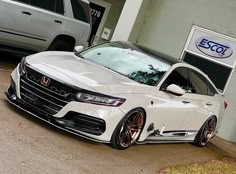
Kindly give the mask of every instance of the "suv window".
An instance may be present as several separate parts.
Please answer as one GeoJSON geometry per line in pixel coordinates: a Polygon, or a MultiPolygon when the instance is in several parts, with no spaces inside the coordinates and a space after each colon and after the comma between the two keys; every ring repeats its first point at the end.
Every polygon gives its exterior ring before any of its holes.
{"type": "Polygon", "coordinates": [[[56,12],[64,15],[64,7],[63,0],[56,0],[56,12]]]}
{"type": "Polygon", "coordinates": [[[74,18],[87,23],[90,23],[90,9],[89,4],[80,0],[71,0],[71,4],[74,16],[74,18]]]}
{"type": "Polygon", "coordinates": [[[178,68],[177,68],[170,73],[172,74],[170,74],[162,85],[160,89],[162,90],[166,90],[166,89],[169,85],[174,84],[179,86],[187,92],[188,88],[188,69],[184,67],[180,67],[178,68]]]}
{"type": "Polygon", "coordinates": [[[24,3],[29,4],[30,4],[30,0],[15,0],[15,1],[24,3]]]}
{"type": "Polygon", "coordinates": [[[199,94],[204,95],[208,95],[208,82],[206,78],[199,73],[195,71],[191,70],[189,72],[189,93],[199,94]]]}
{"type": "Polygon", "coordinates": [[[63,0],[31,0],[31,5],[44,9],[55,12],[62,14],[64,14],[63,0]]]}

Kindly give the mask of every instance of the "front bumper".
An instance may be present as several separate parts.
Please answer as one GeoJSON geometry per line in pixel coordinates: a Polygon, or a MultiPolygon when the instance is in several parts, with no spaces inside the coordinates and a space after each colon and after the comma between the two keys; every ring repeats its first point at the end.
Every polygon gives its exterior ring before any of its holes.
{"type": "Polygon", "coordinates": [[[86,136],[90,134],[94,136],[99,136],[103,134],[105,132],[106,128],[105,121],[101,119],[92,117],[82,114],[70,111],[63,117],[62,118],[58,118],[48,114],[42,113],[44,112],[39,110],[36,107],[17,97],[14,87],[14,83],[13,85],[12,83],[7,92],[5,92],[6,99],[13,105],[30,114],[33,116],[38,118],[58,128],[68,132],[76,135],[93,141],[105,143],[109,143],[109,141],[105,141],[94,138],[93,138],[89,136],[86,136]]]}
{"type": "Polygon", "coordinates": [[[112,107],[97,105],[89,104],[70,100],[71,95],[79,89],[74,89],[75,86],[62,82],[55,77],[50,75],[50,73],[43,72],[30,65],[27,65],[25,73],[20,73],[21,69],[19,65],[11,74],[11,83],[10,87],[6,93],[7,98],[10,103],[34,116],[59,128],[77,135],[96,141],[105,143],[109,143],[111,139],[113,133],[116,127],[125,114],[119,107],[112,107]],[[50,86],[44,87],[37,82],[45,75],[51,79],[50,86]],[[71,118],[75,118],[76,123],[71,122],[71,118]],[[101,123],[105,121],[105,125],[101,123]],[[92,123],[92,129],[90,128],[92,123]]]}

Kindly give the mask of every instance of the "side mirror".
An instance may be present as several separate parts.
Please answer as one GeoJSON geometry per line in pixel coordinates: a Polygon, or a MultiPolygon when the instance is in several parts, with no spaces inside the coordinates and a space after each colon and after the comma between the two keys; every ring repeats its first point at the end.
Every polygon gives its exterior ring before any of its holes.
{"type": "Polygon", "coordinates": [[[185,94],[185,90],[184,90],[180,87],[178,85],[172,84],[168,86],[166,90],[167,91],[177,95],[180,95],[181,96],[185,94]]]}
{"type": "Polygon", "coordinates": [[[82,46],[77,46],[74,48],[74,52],[79,52],[83,51],[84,47],[82,46]]]}

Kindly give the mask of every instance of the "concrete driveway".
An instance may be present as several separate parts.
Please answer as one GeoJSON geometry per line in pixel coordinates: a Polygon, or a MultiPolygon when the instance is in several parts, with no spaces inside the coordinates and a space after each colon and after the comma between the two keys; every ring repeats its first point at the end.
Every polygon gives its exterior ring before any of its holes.
{"type": "Polygon", "coordinates": [[[0,173],[22,173],[26,174],[31,173],[58,173],[68,174],[73,173],[77,174],[80,173],[93,174],[108,173],[119,174],[124,173],[128,174],[139,173],[155,173],[162,168],[176,165],[180,165],[198,162],[205,162],[214,159],[222,158],[225,154],[211,144],[204,148],[198,148],[189,144],[178,144],[136,145],[124,151],[120,151],[113,149],[107,145],[92,142],[64,132],[53,127],[9,105],[4,98],[3,92],[7,89],[9,83],[9,79],[10,72],[20,60],[13,56],[6,54],[0,53],[0,143],[0,173]]]}

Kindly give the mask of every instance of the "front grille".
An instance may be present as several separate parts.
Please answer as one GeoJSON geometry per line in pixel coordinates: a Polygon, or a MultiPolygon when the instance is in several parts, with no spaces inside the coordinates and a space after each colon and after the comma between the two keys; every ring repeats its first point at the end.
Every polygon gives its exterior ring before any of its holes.
{"type": "Polygon", "coordinates": [[[23,101],[37,108],[39,111],[49,115],[54,115],[58,113],[67,103],[73,100],[75,89],[73,89],[62,83],[55,81],[57,80],[50,79],[50,83],[47,87],[41,84],[41,80],[44,75],[38,72],[27,66],[26,68],[26,72],[21,78],[20,85],[21,97],[23,101]]]}
{"type": "Polygon", "coordinates": [[[42,87],[46,88],[52,92],[57,94],[61,97],[67,98],[71,93],[72,92],[76,92],[75,89],[69,86],[57,81],[53,79],[50,79],[50,84],[47,86],[43,86],[41,83],[42,78],[44,75],[38,72],[27,66],[26,65],[27,79],[41,86],[42,87]]]}

